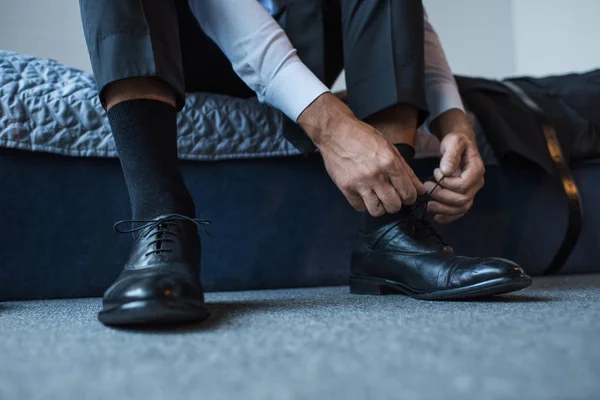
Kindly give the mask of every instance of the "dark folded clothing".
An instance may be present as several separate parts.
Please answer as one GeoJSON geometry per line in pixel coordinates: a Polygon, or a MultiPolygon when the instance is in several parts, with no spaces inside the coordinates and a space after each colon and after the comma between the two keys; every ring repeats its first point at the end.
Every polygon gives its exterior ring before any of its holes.
{"type": "MultiPolygon", "coordinates": [[[[573,74],[540,78],[521,77],[508,80],[517,85],[540,106],[549,122],[553,125],[567,161],[588,159],[600,156],[600,69],[582,74],[573,74]]],[[[499,81],[456,76],[460,91],[466,105],[476,116],[482,126],[498,160],[502,163],[519,162],[525,160],[535,164],[550,172],[554,169],[539,124],[534,114],[519,98],[515,93],[499,81]]]]}

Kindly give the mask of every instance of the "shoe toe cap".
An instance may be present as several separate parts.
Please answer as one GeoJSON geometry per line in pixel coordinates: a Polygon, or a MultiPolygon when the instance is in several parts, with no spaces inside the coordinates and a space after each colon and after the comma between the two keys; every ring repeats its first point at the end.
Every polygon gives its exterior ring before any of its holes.
{"type": "Polygon", "coordinates": [[[530,279],[522,268],[517,264],[509,260],[498,258],[479,258],[477,259],[472,259],[463,269],[462,278],[461,280],[463,284],[474,284],[491,280],[505,278],[521,278],[530,279]]]}
{"type": "Polygon", "coordinates": [[[117,280],[115,284],[108,289],[104,296],[104,306],[108,306],[122,304],[137,301],[155,301],[172,302],[186,300],[203,301],[203,292],[199,282],[195,282],[192,278],[181,274],[165,273],[155,273],[137,274],[117,280]]]}

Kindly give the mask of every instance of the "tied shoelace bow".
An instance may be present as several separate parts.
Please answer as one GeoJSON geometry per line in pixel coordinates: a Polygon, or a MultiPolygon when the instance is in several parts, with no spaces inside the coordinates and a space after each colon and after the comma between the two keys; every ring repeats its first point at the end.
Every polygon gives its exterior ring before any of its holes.
{"type": "Polygon", "coordinates": [[[427,207],[433,193],[441,184],[445,177],[443,177],[438,181],[434,178],[436,177],[432,176],[426,180],[428,181],[432,181],[436,183],[432,190],[428,193],[422,196],[413,204],[410,215],[410,219],[413,224],[413,228],[415,232],[420,228],[425,235],[425,239],[432,238],[436,239],[436,244],[439,244],[445,247],[450,247],[448,243],[444,242],[443,238],[435,230],[431,223],[426,218],[427,207]]]}
{"type": "Polygon", "coordinates": [[[174,250],[164,247],[164,243],[174,243],[175,241],[170,237],[179,237],[177,233],[170,230],[169,227],[177,225],[175,221],[187,221],[192,223],[203,229],[208,236],[211,236],[205,226],[211,224],[212,221],[192,218],[179,214],[170,214],[155,220],[122,220],[114,224],[114,228],[116,232],[124,234],[130,233],[142,235],[146,238],[154,236],[154,239],[148,243],[148,247],[152,249],[145,254],[147,256],[153,254],[173,252],[174,250]],[[120,227],[125,224],[130,224],[135,225],[131,228],[125,230],[120,227]]]}

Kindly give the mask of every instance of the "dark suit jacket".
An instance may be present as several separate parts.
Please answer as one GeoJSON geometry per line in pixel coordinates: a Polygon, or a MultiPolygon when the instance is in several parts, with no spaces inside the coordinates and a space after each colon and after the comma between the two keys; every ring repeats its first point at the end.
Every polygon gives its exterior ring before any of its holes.
{"type": "MultiPolygon", "coordinates": [[[[547,118],[554,126],[567,161],[600,157],[600,69],[582,74],[573,74],[540,78],[524,77],[509,79],[521,87],[543,110],[547,118]]],[[[496,155],[501,163],[515,163],[525,161],[539,166],[550,173],[554,169],[544,141],[542,132],[533,112],[521,102],[518,96],[498,81],[457,76],[457,83],[466,106],[477,116],[496,155]]]]}

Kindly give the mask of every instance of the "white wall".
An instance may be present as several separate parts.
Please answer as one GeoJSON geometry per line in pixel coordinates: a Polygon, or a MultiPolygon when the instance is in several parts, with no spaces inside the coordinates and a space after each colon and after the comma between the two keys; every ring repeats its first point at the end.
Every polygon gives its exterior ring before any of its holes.
{"type": "Polygon", "coordinates": [[[572,71],[582,71],[591,69],[600,68],[600,0],[514,0],[512,16],[515,34],[516,74],[521,75],[538,75],[559,74],[572,71]]]}
{"type": "Polygon", "coordinates": [[[91,68],[81,26],[78,0],[0,0],[0,49],[14,51],[46,58],[51,58],[66,64],[89,71],[91,68]]]}
{"type": "Polygon", "coordinates": [[[514,39],[512,19],[512,1],[508,0],[424,0],[423,2],[431,23],[436,30],[440,38],[453,72],[457,74],[495,78],[511,75],[516,72],[516,63],[514,51],[514,39]]]}

